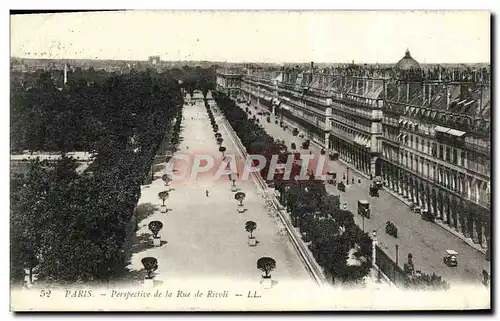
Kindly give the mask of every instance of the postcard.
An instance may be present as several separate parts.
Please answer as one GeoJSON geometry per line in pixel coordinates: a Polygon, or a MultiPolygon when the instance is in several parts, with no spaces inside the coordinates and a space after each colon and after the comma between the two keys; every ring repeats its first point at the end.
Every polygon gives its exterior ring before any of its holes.
{"type": "Polygon", "coordinates": [[[52,14],[11,14],[10,171],[10,271],[11,311],[312,311],[491,310],[491,116],[490,13],[486,11],[159,11],[58,12],[52,14]]]}

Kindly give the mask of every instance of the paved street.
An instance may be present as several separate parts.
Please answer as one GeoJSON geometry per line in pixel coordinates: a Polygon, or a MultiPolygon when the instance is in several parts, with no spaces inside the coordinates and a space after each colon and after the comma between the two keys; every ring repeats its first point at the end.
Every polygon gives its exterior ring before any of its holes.
{"type": "MultiPolygon", "coordinates": [[[[357,201],[361,199],[369,200],[371,207],[371,219],[364,219],[364,225],[365,231],[377,230],[379,244],[390,257],[395,258],[396,254],[395,244],[399,244],[399,264],[401,268],[406,261],[407,254],[412,252],[415,269],[427,273],[436,273],[446,279],[450,284],[471,283],[480,283],[482,279],[482,269],[490,270],[489,263],[484,260],[484,255],[478,251],[472,248],[463,241],[437,225],[421,219],[420,215],[411,212],[407,206],[393,196],[384,191],[380,191],[380,198],[369,198],[368,191],[370,181],[358,175],[353,171],[349,169],[349,182],[351,177],[355,177],[355,184],[347,186],[346,193],[340,193],[333,185],[327,185],[327,190],[331,193],[336,195],[341,194],[341,202],[346,202],[349,208],[355,215],[355,221],[359,226],[363,226],[362,217],[357,212],[357,201]],[[453,249],[459,253],[459,262],[457,267],[447,267],[443,262],[443,257],[446,249],[453,249]],[[396,239],[385,233],[385,224],[389,220],[398,227],[399,237],[396,239]],[[361,178],[361,184],[358,183],[358,178],[361,178]]],[[[274,119],[271,115],[271,123],[267,123],[265,117],[258,117],[261,124],[269,134],[277,139],[284,140],[289,148],[291,143],[295,142],[298,148],[304,139],[292,135],[291,129],[286,131],[274,123],[274,119]]],[[[329,171],[336,172],[338,180],[342,178],[342,174],[347,172],[345,166],[335,161],[329,161],[329,171]]],[[[312,143],[310,149],[319,155],[320,149],[312,143]]],[[[251,109],[253,115],[256,110],[253,105],[251,109]]],[[[244,109],[246,105],[239,105],[244,109]]]]}
{"type": "MultiPolygon", "coordinates": [[[[166,281],[174,279],[209,278],[221,278],[236,281],[251,281],[260,282],[261,271],[257,269],[256,262],[260,257],[267,256],[273,257],[278,264],[272,274],[273,280],[281,284],[289,282],[302,282],[313,283],[302,262],[279,223],[274,215],[269,214],[253,181],[236,182],[237,187],[247,194],[243,203],[248,211],[242,214],[237,212],[237,203],[230,189],[231,184],[228,180],[216,181],[205,175],[195,181],[186,180],[170,182],[171,193],[165,204],[169,210],[166,214],[160,212],[158,193],[164,189],[164,183],[158,178],[150,186],[143,186],[141,198],[139,204],[150,203],[159,207],[154,213],[139,223],[140,228],[137,233],[136,251],[133,253],[129,269],[138,271],[142,269],[141,258],[148,256],[157,257],[159,264],[156,279],[166,281]],[[152,247],[147,224],[153,220],[163,221],[164,227],[160,233],[162,240],[168,242],[159,247],[152,247]],[[249,219],[257,222],[257,228],[254,233],[259,243],[256,247],[250,247],[247,243],[247,233],[244,226],[249,219]],[[204,193],[209,190],[209,197],[204,193]]],[[[199,151],[209,151],[217,155],[219,153],[207,113],[202,100],[198,100],[194,106],[185,106],[183,113],[184,118],[179,153],[193,153],[199,151]]],[[[227,150],[226,154],[236,154],[235,148],[223,126],[219,125],[227,150]]],[[[175,169],[182,173],[185,162],[176,162],[175,169]]],[[[155,174],[160,177],[165,170],[155,174]]]]}

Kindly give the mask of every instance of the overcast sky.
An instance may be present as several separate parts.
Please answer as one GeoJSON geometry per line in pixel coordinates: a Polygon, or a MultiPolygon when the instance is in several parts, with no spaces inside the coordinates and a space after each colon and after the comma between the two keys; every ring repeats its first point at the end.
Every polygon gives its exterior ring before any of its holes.
{"type": "Polygon", "coordinates": [[[408,48],[415,59],[422,63],[457,63],[490,62],[490,12],[453,11],[443,12],[416,11],[412,12],[388,11],[384,12],[366,11],[307,11],[301,12],[269,11],[225,12],[207,11],[203,12],[187,11],[129,11],[119,12],[24,15],[11,17],[11,55],[16,57],[145,60],[152,55],[159,55],[162,60],[200,60],[242,62],[321,62],[396,63],[408,48]]]}

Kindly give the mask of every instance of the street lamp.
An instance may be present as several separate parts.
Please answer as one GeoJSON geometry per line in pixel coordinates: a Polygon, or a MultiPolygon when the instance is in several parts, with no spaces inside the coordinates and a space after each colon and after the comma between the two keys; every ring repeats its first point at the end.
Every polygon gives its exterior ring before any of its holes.
{"type": "Polygon", "coordinates": [[[397,244],[395,245],[396,253],[396,266],[398,266],[398,258],[399,244],[397,244]]]}
{"type": "MultiPolygon", "coordinates": [[[[378,231],[374,230],[372,232],[372,265],[374,269],[376,266],[376,248],[378,243],[377,238],[377,232],[378,231]]],[[[380,281],[380,269],[377,278],[377,280],[380,281]]]]}

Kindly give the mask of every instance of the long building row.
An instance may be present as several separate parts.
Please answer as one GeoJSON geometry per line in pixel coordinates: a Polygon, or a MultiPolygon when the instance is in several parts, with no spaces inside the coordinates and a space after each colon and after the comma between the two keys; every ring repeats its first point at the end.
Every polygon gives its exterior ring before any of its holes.
{"type": "Polygon", "coordinates": [[[491,111],[490,84],[489,77],[483,72],[424,72],[408,51],[391,74],[354,68],[331,71],[319,70],[312,65],[309,69],[283,68],[278,70],[234,69],[218,69],[217,74],[217,90],[222,91],[234,98],[265,107],[274,114],[287,118],[311,139],[324,148],[333,158],[338,157],[372,178],[379,175],[385,183],[385,187],[401,195],[417,207],[434,214],[439,221],[448,225],[484,248],[488,248],[490,235],[491,111]]]}

